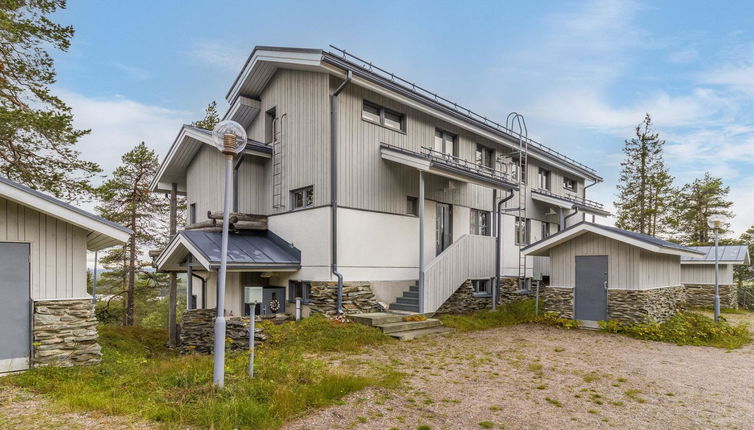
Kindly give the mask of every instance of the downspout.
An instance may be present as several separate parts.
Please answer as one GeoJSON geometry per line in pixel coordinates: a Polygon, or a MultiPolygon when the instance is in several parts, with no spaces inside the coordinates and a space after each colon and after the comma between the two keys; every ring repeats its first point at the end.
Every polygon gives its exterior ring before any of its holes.
{"type": "Polygon", "coordinates": [[[496,242],[496,277],[495,288],[493,289],[492,300],[492,309],[495,310],[497,305],[497,299],[499,294],[501,275],[501,264],[502,266],[501,257],[501,244],[502,236],[501,213],[503,204],[514,197],[514,192],[512,189],[509,195],[501,200],[497,203],[496,218],[497,229],[496,242]]]}
{"type": "Polygon", "coordinates": [[[573,206],[572,209],[574,209],[574,212],[567,215],[563,218],[563,229],[566,229],[567,227],[567,223],[568,219],[578,214],[579,212],[579,210],[577,206],[573,206]]]}
{"type": "Polygon", "coordinates": [[[202,309],[206,309],[206,298],[207,294],[206,283],[206,278],[200,276],[192,271],[192,276],[201,280],[202,284],[202,309]]]}
{"type": "Polygon", "coordinates": [[[332,274],[337,277],[337,306],[336,310],[337,314],[342,314],[342,303],[343,275],[338,271],[337,262],[337,208],[338,202],[337,198],[338,192],[337,171],[337,146],[338,142],[337,137],[337,128],[338,96],[352,80],[352,72],[349,70],[344,81],[335,90],[330,97],[331,108],[330,119],[330,143],[331,199],[331,256],[332,274]]]}
{"type": "Polygon", "coordinates": [[[238,157],[235,163],[233,173],[233,199],[232,204],[233,212],[238,212],[239,202],[239,179],[238,177],[239,173],[239,169],[244,160],[245,153],[242,152],[238,157]]]}

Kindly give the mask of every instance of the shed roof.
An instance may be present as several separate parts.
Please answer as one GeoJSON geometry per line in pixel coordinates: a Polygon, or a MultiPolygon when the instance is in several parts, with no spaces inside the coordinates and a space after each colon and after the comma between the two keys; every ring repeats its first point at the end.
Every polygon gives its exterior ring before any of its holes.
{"type": "Polygon", "coordinates": [[[544,239],[523,248],[524,255],[546,255],[548,250],[554,247],[574,238],[590,232],[638,247],[652,252],[685,256],[701,256],[702,252],[651,236],[635,232],[620,229],[615,227],[583,221],[544,239]]]}
{"type": "MultiPolygon", "coordinates": [[[[720,245],[718,251],[718,263],[727,264],[746,265],[750,264],[750,257],[747,245],[720,245]]],[[[685,256],[680,259],[682,264],[715,264],[715,246],[695,246],[689,247],[705,254],[693,257],[685,256]]]]}
{"type": "MultiPolygon", "coordinates": [[[[240,233],[230,233],[228,237],[228,258],[227,262],[229,270],[297,270],[301,264],[301,251],[270,231],[245,231],[240,233]]],[[[219,267],[221,258],[221,249],[222,233],[192,230],[179,231],[167,248],[155,259],[157,270],[175,270],[189,253],[205,270],[213,270],[219,267]]]]}
{"type": "Polygon", "coordinates": [[[4,177],[0,176],[0,196],[19,204],[79,227],[87,231],[87,249],[94,251],[117,245],[126,242],[133,231],[118,224],[71,205],[41,192],[20,184],[4,177]]]}

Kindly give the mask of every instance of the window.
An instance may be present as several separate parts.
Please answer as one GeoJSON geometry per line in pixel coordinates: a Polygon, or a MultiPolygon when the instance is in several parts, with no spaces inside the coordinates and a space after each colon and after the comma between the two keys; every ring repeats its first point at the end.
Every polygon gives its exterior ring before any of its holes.
{"type": "Polygon", "coordinates": [[[512,178],[515,180],[520,180],[520,182],[526,184],[527,182],[527,168],[526,161],[521,162],[518,158],[514,158],[512,166],[512,178]]]}
{"type": "Polygon", "coordinates": [[[529,244],[530,236],[530,230],[531,224],[529,219],[521,218],[516,216],[515,227],[515,233],[516,245],[520,246],[529,244]]]}
{"type": "Polygon", "coordinates": [[[288,290],[289,302],[295,303],[296,297],[300,297],[303,304],[308,304],[310,301],[310,297],[311,283],[307,281],[289,281],[289,286],[288,290]]]}
{"type": "Polygon", "coordinates": [[[440,129],[436,129],[434,145],[434,150],[438,152],[452,156],[456,155],[455,140],[455,136],[447,132],[440,129]]]}
{"type": "Polygon", "coordinates": [[[191,225],[196,223],[197,221],[196,203],[191,203],[189,207],[189,224],[191,225]]]}
{"type": "Polygon", "coordinates": [[[471,209],[470,218],[470,234],[479,235],[490,236],[490,212],[473,209],[471,209]]]}
{"type": "Polygon", "coordinates": [[[492,283],[490,279],[480,279],[478,280],[472,280],[473,291],[475,296],[490,296],[492,291],[491,286],[492,283]]]}
{"type": "Polygon", "coordinates": [[[475,163],[480,166],[491,168],[494,168],[493,163],[493,150],[477,143],[475,155],[475,163]]]}
{"type": "Polygon", "coordinates": [[[577,184],[575,180],[565,177],[563,179],[563,188],[566,190],[576,192],[577,190],[577,184]]]}
{"type": "Polygon", "coordinates": [[[408,196],[407,198],[406,205],[406,214],[414,215],[418,215],[418,199],[415,197],[408,196]]]}
{"type": "Polygon", "coordinates": [[[539,167],[538,172],[538,188],[546,190],[550,190],[551,178],[551,172],[545,169],[539,167]]]}
{"type": "Polygon", "coordinates": [[[544,239],[550,236],[550,223],[546,222],[542,222],[541,224],[542,228],[541,235],[541,239],[544,239]]]}
{"type": "Polygon", "coordinates": [[[313,187],[311,185],[310,187],[302,188],[291,192],[291,196],[292,204],[291,203],[292,210],[295,210],[305,208],[312,207],[314,203],[313,187]]]}
{"type": "Polygon", "coordinates": [[[405,127],[405,118],[403,114],[396,112],[364,100],[363,102],[362,119],[397,131],[404,131],[405,127]]]}
{"type": "Polygon", "coordinates": [[[273,143],[276,136],[277,119],[276,114],[276,109],[272,108],[265,113],[265,142],[269,144],[273,143]]]}

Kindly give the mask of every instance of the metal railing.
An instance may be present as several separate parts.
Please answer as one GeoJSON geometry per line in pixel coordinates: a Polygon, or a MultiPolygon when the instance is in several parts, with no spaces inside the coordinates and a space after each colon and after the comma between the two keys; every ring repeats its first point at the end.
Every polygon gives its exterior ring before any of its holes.
{"type": "Polygon", "coordinates": [[[581,197],[572,195],[564,194],[558,194],[554,193],[549,190],[541,188],[533,188],[532,190],[533,192],[564,200],[570,201],[578,204],[584,206],[600,210],[604,210],[604,205],[601,203],[581,197]]]}
{"type": "Polygon", "coordinates": [[[435,102],[457,113],[516,139],[520,138],[525,141],[531,146],[544,153],[567,162],[598,177],[596,170],[565,155],[553,149],[522,135],[516,131],[512,130],[501,124],[437,94],[369,62],[333,45],[329,45],[335,52],[328,51],[324,52],[365,70],[402,87],[422,97],[435,102]]]}

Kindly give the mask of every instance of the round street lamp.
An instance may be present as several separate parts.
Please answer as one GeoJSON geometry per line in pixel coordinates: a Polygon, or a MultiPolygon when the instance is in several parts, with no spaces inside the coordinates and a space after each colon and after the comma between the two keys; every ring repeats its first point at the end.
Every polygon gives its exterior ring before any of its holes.
{"type": "Polygon", "coordinates": [[[714,235],[715,263],[715,282],[714,305],[714,321],[719,322],[720,307],[719,286],[719,255],[718,253],[719,231],[725,223],[726,217],[720,214],[714,214],[708,217],[707,222],[708,226],[713,229],[714,235]]]}
{"type": "Polygon", "coordinates": [[[243,151],[246,145],[247,139],[246,133],[243,127],[235,121],[227,120],[217,123],[212,132],[213,143],[225,155],[225,185],[223,209],[223,216],[221,250],[221,262],[217,279],[216,308],[214,351],[213,382],[219,389],[224,387],[224,369],[226,322],[224,316],[224,303],[227,262],[228,236],[229,223],[230,201],[232,193],[232,176],[234,157],[243,151]]]}

